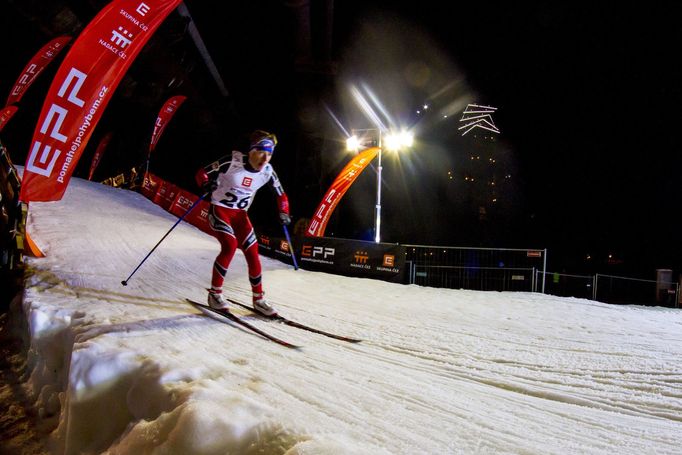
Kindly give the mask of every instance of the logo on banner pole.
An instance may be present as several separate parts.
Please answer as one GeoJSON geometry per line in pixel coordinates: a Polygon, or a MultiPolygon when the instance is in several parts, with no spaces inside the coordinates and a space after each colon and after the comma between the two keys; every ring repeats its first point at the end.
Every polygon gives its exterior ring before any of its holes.
{"type": "Polygon", "coordinates": [[[144,17],[150,10],[150,8],[147,4],[143,3],[140,3],[135,11],[139,14],[144,17]]]}
{"type": "Polygon", "coordinates": [[[112,36],[110,40],[114,45],[119,46],[123,49],[132,43],[133,34],[127,30],[123,26],[119,26],[117,31],[112,31],[112,36]]]}

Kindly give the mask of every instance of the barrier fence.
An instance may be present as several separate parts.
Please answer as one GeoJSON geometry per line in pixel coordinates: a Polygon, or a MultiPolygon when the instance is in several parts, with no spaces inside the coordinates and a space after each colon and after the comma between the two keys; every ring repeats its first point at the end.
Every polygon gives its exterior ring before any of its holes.
{"type": "Polygon", "coordinates": [[[435,287],[443,287],[459,289],[510,291],[544,291],[544,272],[537,281],[536,270],[546,271],[547,249],[518,249],[406,245],[406,261],[409,271],[407,283],[435,287]]]}
{"type": "MultiPolygon", "coordinates": [[[[606,303],[618,304],[653,305],[680,308],[680,284],[676,282],[663,280],[650,280],[601,274],[589,275],[573,275],[557,273],[546,273],[546,293],[561,296],[586,298],[606,303]]],[[[540,276],[541,271],[537,271],[536,275],[540,276]]]]}
{"type": "MultiPolygon", "coordinates": [[[[558,273],[544,272],[546,286],[545,287],[545,293],[558,296],[567,297],[575,297],[589,299],[595,299],[594,292],[595,277],[592,275],[581,275],[558,273]]],[[[535,272],[537,280],[542,278],[543,272],[539,270],[535,272]]]]}

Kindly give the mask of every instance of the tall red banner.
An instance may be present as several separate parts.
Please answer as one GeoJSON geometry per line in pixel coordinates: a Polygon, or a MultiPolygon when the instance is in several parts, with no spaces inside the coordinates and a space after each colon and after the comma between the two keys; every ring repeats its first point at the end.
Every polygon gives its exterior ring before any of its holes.
{"type": "Polygon", "coordinates": [[[96,150],[91,163],[88,176],[88,180],[92,180],[92,177],[96,169],[107,146],[110,141],[112,134],[113,133],[109,132],[101,139],[96,150]]]}
{"type": "Polygon", "coordinates": [[[19,108],[15,106],[8,106],[0,110],[0,132],[3,130],[4,126],[8,123],[11,118],[16,112],[19,108]]]}
{"type": "Polygon", "coordinates": [[[52,60],[72,39],[68,36],[62,36],[52,40],[40,49],[32,58],[26,66],[15,83],[11,91],[7,101],[7,105],[13,104],[19,102],[24,93],[37,77],[52,60]]]}
{"type": "Polygon", "coordinates": [[[175,96],[166,101],[159,113],[157,117],[149,148],[149,155],[154,150],[159,139],[172,117],[185,100],[187,96],[175,96]]]}
{"type": "Polygon", "coordinates": [[[306,233],[307,236],[318,237],[324,236],[325,229],[331,215],[345,193],[360,174],[379,152],[379,147],[373,147],[363,151],[357,155],[346,165],[333,182],[317,208],[306,233]]]}
{"type": "Polygon", "coordinates": [[[54,79],[44,103],[33,137],[26,163],[20,197],[21,201],[54,201],[62,198],[75,167],[95,127],[123,76],[150,37],[171,11],[179,4],[182,0],[114,0],[105,7],[82,32],[65,58],[54,79]]]}

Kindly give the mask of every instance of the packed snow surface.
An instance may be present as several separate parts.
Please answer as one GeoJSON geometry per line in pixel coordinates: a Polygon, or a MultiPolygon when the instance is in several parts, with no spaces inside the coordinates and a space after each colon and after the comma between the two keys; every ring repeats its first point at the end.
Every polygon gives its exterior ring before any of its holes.
{"type": "MultiPolygon", "coordinates": [[[[418,287],[304,271],[262,257],[267,298],[287,317],[321,329],[363,339],[363,343],[351,344],[257,318],[241,308],[234,311],[258,327],[304,348],[290,350],[234,325],[218,321],[184,302],[186,297],[204,301],[218,242],[184,222],[165,240],[124,288],[121,283],[177,219],[136,193],[73,179],[63,201],[30,204],[28,231],[48,257],[29,261],[31,271],[22,306],[30,331],[29,383],[42,417],[58,416],[59,424],[48,438],[55,453],[168,454],[448,454],[452,453],[597,454],[682,454],[682,312],[671,309],[615,305],[531,293],[485,292],[418,287]]],[[[238,252],[228,273],[225,292],[248,302],[250,295],[244,257],[238,252]]]]}

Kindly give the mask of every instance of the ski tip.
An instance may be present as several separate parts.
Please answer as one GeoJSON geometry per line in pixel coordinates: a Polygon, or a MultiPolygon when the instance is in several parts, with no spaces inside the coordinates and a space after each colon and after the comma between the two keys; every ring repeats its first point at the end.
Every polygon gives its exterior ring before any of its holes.
{"type": "Polygon", "coordinates": [[[186,298],[185,301],[195,306],[203,307],[207,307],[207,305],[202,304],[198,302],[188,298],[186,298]]]}

